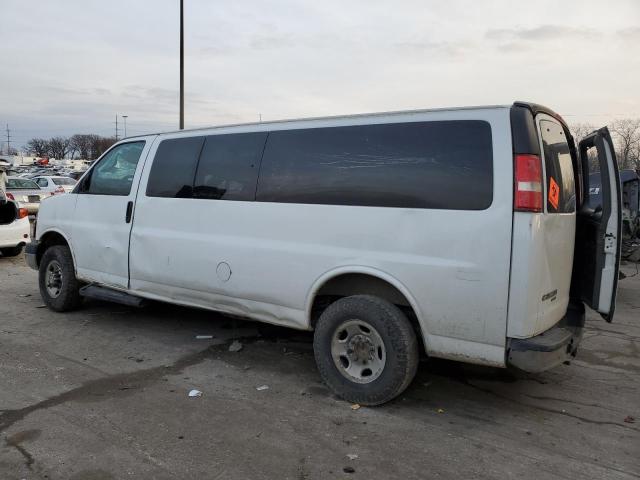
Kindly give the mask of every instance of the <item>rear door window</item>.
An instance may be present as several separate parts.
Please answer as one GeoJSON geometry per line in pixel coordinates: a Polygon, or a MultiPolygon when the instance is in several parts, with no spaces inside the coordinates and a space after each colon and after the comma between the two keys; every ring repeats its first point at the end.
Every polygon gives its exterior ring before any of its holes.
{"type": "Polygon", "coordinates": [[[193,182],[197,163],[205,138],[204,136],[164,140],[159,145],[150,172],[146,191],[146,195],[150,197],[183,198],[192,198],[193,182]]]}
{"type": "Polygon", "coordinates": [[[249,201],[254,200],[260,160],[268,133],[248,133],[207,136],[197,168],[193,193],[195,198],[207,199],[240,200],[249,201]]]}
{"type": "Polygon", "coordinates": [[[553,121],[547,120],[541,120],[540,125],[543,147],[546,176],[546,201],[548,213],[570,213],[576,211],[576,198],[572,160],[566,136],[561,125],[553,121]]]}

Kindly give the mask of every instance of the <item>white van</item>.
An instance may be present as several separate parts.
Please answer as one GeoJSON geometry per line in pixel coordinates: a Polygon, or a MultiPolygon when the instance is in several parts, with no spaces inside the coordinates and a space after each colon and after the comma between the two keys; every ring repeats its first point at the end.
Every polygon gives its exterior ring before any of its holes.
{"type": "Polygon", "coordinates": [[[576,147],[564,121],[551,110],[531,103],[502,106],[400,112],[227,126],[129,138],[113,146],[85,174],[71,194],[52,197],[41,205],[35,241],[27,247],[27,262],[40,273],[40,290],[45,303],[56,312],[75,308],[84,295],[137,305],[144,298],[213,310],[298,329],[314,330],[314,350],[320,374],[333,391],[349,401],[370,405],[386,402],[401,393],[415,376],[421,345],[429,356],[535,372],[553,367],[576,353],[584,322],[584,303],[610,321],[613,317],[620,253],[620,189],[613,145],[607,129],[597,130],[576,147]],[[602,178],[603,205],[594,211],[585,200],[589,189],[587,150],[596,151],[602,178]]]}

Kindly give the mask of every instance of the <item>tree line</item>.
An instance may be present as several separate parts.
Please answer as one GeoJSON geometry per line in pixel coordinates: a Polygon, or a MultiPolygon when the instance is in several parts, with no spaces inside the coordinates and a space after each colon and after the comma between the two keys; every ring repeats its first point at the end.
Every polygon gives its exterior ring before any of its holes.
{"type": "MultiPolygon", "coordinates": [[[[612,122],[608,127],[614,142],[614,146],[618,163],[620,169],[629,169],[640,170],[640,119],[620,119],[612,122]]],[[[572,133],[575,138],[576,142],[578,141],[597,129],[595,126],[589,123],[578,123],[570,126],[572,133]]]]}
{"type": "Polygon", "coordinates": [[[34,138],[28,141],[25,146],[28,153],[38,157],[48,157],[57,159],[74,158],[93,160],[97,158],[116,142],[115,137],[103,137],[99,135],[91,134],[75,134],[70,137],[56,136],[48,139],[40,138],[34,138]]]}

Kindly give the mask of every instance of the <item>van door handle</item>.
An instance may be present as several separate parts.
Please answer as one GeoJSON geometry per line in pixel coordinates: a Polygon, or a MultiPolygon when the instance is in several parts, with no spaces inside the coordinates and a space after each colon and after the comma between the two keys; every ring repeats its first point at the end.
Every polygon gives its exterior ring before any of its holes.
{"type": "Polygon", "coordinates": [[[132,218],[133,205],[133,201],[129,201],[127,204],[126,213],[126,223],[130,223],[132,218]]]}

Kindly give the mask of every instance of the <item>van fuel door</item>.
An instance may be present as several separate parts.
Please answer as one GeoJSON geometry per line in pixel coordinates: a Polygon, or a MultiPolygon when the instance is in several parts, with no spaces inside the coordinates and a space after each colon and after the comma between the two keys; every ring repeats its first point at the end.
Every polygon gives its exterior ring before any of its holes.
{"type": "Polygon", "coordinates": [[[590,307],[599,312],[604,319],[611,323],[614,313],[620,261],[621,243],[622,208],[620,178],[613,143],[608,129],[604,127],[590,134],[579,143],[579,156],[583,174],[582,202],[576,218],[576,240],[571,294],[574,298],[578,297],[590,307]],[[598,177],[600,181],[598,202],[591,201],[589,195],[597,189],[589,183],[597,183],[598,177]]]}

